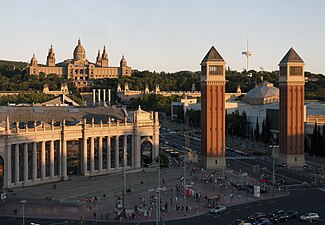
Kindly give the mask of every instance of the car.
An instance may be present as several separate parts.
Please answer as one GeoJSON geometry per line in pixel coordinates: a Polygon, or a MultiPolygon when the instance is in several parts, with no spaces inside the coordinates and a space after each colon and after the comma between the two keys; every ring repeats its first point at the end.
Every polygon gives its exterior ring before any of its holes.
{"type": "Polygon", "coordinates": [[[307,213],[305,214],[300,216],[300,220],[306,221],[310,221],[311,222],[319,219],[319,215],[316,213],[307,213]]]}
{"type": "Polygon", "coordinates": [[[285,211],[280,209],[276,209],[270,213],[269,214],[270,217],[274,217],[280,214],[285,214],[285,211]]]}
{"type": "Polygon", "coordinates": [[[220,213],[225,210],[226,210],[226,207],[224,206],[217,206],[209,211],[212,212],[210,213],[216,214],[220,213]]]}
{"type": "Polygon", "coordinates": [[[288,217],[288,219],[295,218],[299,217],[298,216],[298,212],[293,210],[291,210],[286,213],[286,214],[288,217]]]}
{"type": "Polygon", "coordinates": [[[284,163],[280,164],[278,164],[277,167],[283,167],[284,168],[288,166],[284,163]]]}
{"type": "Polygon", "coordinates": [[[254,224],[255,225],[271,225],[272,223],[266,218],[261,218],[257,220],[254,224]]]}
{"type": "Polygon", "coordinates": [[[274,223],[287,222],[288,220],[288,215],[286,214],[279,214],[275,216],[270,219],[271,222],[274,223]]]}
{"type": "Polygon", "coordinates": [[[256,221],[261,218],[266,218],[266,215],[262,212],[259,212],[255,213],[248,217],[248,220],[252,221],[256,221]]]}
{"type": "Polygon", "coordinates": [[[237,219],[233,221],[230,225],[244,225],[245,224],[245,220],[241,219],[237,219]]]}

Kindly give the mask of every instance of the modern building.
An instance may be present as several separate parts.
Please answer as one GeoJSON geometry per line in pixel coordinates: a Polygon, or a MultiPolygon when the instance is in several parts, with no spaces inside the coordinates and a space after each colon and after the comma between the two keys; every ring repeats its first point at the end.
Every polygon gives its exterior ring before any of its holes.
{"type": "Polygon", "coordinates": [[[12,107],[2,106],[0,110],[0,176],[0,180],[5,188],[28,186],[68,179],[71,176],[92,176],[120,172],[125,168],[129,170],[139,169],[144,165],[152,162],[154,158],[158,156],[159,148],[159,126],[158,113],[147,112],[140,109],[128,113],[124,108],[102,107],[59,107],[55,106],[47,107],[42,106],[36,107],[12,107]]]}
{"type": "Polygon", "coordinates": [[[213,46],[212,47],[203,59],[201,63],[201,73],[202,71],[201,80],[201,152],[204,168],[221,168],[225,166],[225,146],[226,142],[225,137],[225,85],[226,81],[225,76],[225,61],[213,46]]]}
{"type": "Polygon", "coordinates": [[[82,87],[87,86],[91,84],[91,80],[95,79],[110,78],[117,78],[123,76],[131,76],[131,67],[128,66],[124,54],[120,62],[120,67],[109,67],[109,58],[105,46],[101,55],[99,49],[95,64],[87,60],[85,48],[82,45],[79,38],[77,45],[74,50],[73,55],[73,59],[67,59],[62,62],[56,63],[55,53],[52,44],[49,50],[47,58],[46,65],[39,64],[34,54],[28,67],[27,72],[29,75],[34,74],[38,75],[43,74],[47,75],[50,74],[56,74],[61,77],[74,80],[77,87],[82,87]]]}

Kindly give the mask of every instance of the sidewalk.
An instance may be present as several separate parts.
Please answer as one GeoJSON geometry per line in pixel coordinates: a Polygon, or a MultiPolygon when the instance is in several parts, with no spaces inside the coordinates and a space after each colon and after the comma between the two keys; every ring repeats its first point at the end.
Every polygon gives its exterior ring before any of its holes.
{"type": "MultiPolygon", "coordinates": [[[[19,202],[23,199],[27,200],[25,207],[25,217],[57,218],[79,220],[82,216],[84,220],[115,220],[114,215],[114,211],[116,204],[116,196],[120,196],[123,189],[123,178],[121,174],[110,175],[90,178],[80,177],[71,177],[71,181],[56,183],[56,189],[53,188],[53,184],[47,184],[39,186],[16,189],[11,193],[7,192],[8,196],[5,203],[5,215],[18,216],[22,216],[22,207],[19,202]]],[[[181,185],[183,172],[183,168],[176,165],[166,169],[161,169],[161,187],[165,187],[165,191],[161,191],[161,214],[164,220],[179,219],[191,217],[203,214],[209,212],[208,202],[210,206],[217,205],[224,205],[229,206],[262,199],[271,198],[271,194],[261,194],[260,198],[254,198],[253,194],[247,193],[243,190],[238,190],[227,181],[222,181],[218,178],[221,171],[206,171],[193,167],[188,167],[187,172],[187,183],[192,184],[194,195],[186,198],[186,206],[183,197],[184,189],[181,185]],[[215,200],[217,195],[219,195],[219,200],[215,200]]],[[[156,216],[156,204],[155,191],[158,185],[158,176],[156,167],[139,172],[127,174],[127,188],[131,188],[132,191],[126,193],[125,201],[126,209],[136,211],[132,216],[131,212],[127,220],[134,221],[154,221],[156,216]]],[[[287,194],[286,192],[276,192],[276,197],[287,194]]],[[[226,176],[231,172],[226,169],[226,176]]],[[[0,214],[2,209],[0,202],[0,214]]],[[[250,178],[249,182],[254,182],[250,178]]]]}

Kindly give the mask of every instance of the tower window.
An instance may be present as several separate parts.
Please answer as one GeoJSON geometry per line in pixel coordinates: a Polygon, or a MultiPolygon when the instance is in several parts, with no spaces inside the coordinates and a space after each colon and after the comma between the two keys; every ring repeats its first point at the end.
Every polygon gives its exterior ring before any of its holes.
{"type": "Polygon", "coordinates": [[[209,75],[223,75],[223,66],[209,66],[209,75]]]}
{"type": "Polygon", "coordinates": [[[290,69],[290,75],[297,76],[301,76],[302,74],[302,67],[300,66],[291,66],[290,69]]]}

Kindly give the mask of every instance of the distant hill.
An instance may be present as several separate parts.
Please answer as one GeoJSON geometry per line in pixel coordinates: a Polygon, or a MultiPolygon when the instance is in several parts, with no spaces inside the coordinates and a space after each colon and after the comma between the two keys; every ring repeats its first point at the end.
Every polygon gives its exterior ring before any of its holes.
{"type": "MultiPolygon", "coordinates": [[[[118,82],[123,85],[127,82],[131,90],[144,90],[145,86],[148,85],[150,90],[154,90],[156,84],[160,84],[160,90],[167,91],[172,91],[176,90],[183,91],[190,91],[194,83],[196,90],[200,90],[200,81],[201,71],[180,71],[173,73],[142,71],[133,70],[131,77],[123,77],[116,79],[99,79],[94,81],[94,85],[92,88],[103,87],[115,90],[118,82]]],[[[33,90],[40,91],[45,81],[32,78],[34,77],[26,76],[24,70],[27,66],[26,62],[0,60],[0,91],[10,91],[33,90]]],[[[226,72],[226,78],[228,81],[226,84],[226,92],[236,92],[237,85],[240,85],[242,92],[246,92],[254,88],[256,84],[260,83],[262,79],[270,82],[278,87],[279,71],[257,71],[253,70],[240,72],[235,70],[228,69],[226,72]]],[[[305,99],[311,99],[325,101],[325,76],[321,74],[316,74],[306,71],[305,72],[306,80],[307,80],[305,88],[305,99]]],[[[58,84],[61,82],[53,82],[58,84]]]]}
{"type": "Polygon", "coordinates": [[[0,60],[0,68],[6,68],[15,70],[16,69],[22,69],[26,68],[27,64],[26,62],[14,61],[0,60]]]}
{"type": "Polygon", "coordinates": [[[23,70],[27,67],[27,63],[26,62],[8,61],[4,60],[0,60],[0,75],[2,75],[7,77],[11,77],[17,74],[21,74],[23,70]]]}

